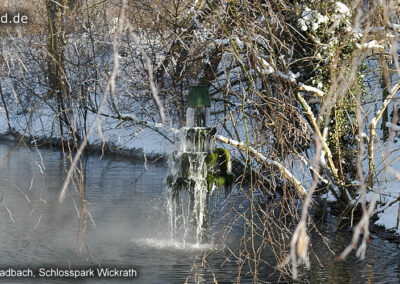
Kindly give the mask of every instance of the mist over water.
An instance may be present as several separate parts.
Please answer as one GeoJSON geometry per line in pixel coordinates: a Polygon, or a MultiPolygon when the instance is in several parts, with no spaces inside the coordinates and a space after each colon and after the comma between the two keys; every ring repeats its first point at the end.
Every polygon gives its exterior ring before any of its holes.
{"type": "MultiPolygon", "coordinates": [[[[213,251],[207,259],[219,283],[233,283],[237,277],[237,262],[218,240],[218,219],[229,209],[227,195],[222,191],[207,202],[210,223],[207,232],[209,240],[202,243],[180,241],[172,238],[167,207],[167,191],[165,181],[168,171],[167,167],[148,164],[146,170],[143,164],[130,161],[107,158],[100,159],[97,155],[88,156],[83,160],[85,179],[85,195],[88,209],[94,222],[87,216],[87,238],[88,252],[79,229],[81,201],[72,184],[64,203],[58,203],[58,195],[66,173],[60,152],[52,152],[48,149],[40,149],[40,154],[33,148],[19,147],[4,163],[0,163],[0,182],[5,184],[4,203],[0,204],[0,268],[13,267],[57,267],[61,268],[74,267],[96,267],[100,264],[104,267],[135,267],[138,272],[138,278],[130,282],[137,283],[184,283],[187,277],[196,273],[202,279],[199,283],[212,283],[213,278],[206,267],[201,267],[201,258],[204,254],[204,250],[213,251]]],[[[364,283],[368,280],[372,283],[397,283],[400,277],[399,246],[377,238],[373,239],[367,252],[367,259],[362,262],[351,257],[344,262],[336,262],[319,237],[313,239],[313,250],[318,252],[322,265],[311,254],[312,270],[303,274],[304,283],[318,283],[332,279],[339,283],[364,283]]],[[[260,270],[260,277],[267,282],[276,283],[280,276],[274,270],[272,254],[266,250],[262,257],[270,261],[271,265],[263,265],[260,270]]],[[[328,227],[324,233],[328,235],[331,248],[337,251],[346,246],[351,236],[347,233],[330,234],[328,227]]],[[[237,222],[225,243],[234,251],[242,236],[241,223],[237,222]]],[[[0,283],[71,283],[67,280],[61,279],[45,281],[39,279],[15,280],[3,282],[0,278],[0,283]]],[[[120,283],[121,279],[84,279],[79,282],[105,283],[120,283]]],[[[3,158],[10,152],[14,145],[0,143],[0,158],[3,158]]],[[[242,283],[251,283],[251,274],[242,274],[242,283]]],[[[244,201],[237,201],[241,206],[245,206],[244,201]]],[[[194,278],[190,278],[189,283],[193,283],[194,278]]]]}
{"type": "MultiPolygon", "coordinates": [[[[87,217],[87,238],[88,252],[80,227],[81,201],[75,188],[71,185],[66,199],[62,203],[58,203],[58,194],[66,173],[63,162],[59,162],[63,157],[58,151],[52,152],[48,149],[40,149],[40,154],[33,148],[20,147],[6,160],[6,169],[1,162],[0,171],[5,174],[0,176],[0,183],[6,176],[5,206],[0,206],[0,239],[0,267],[36,267],[47,266],[65,268],[69,267],[90,266],[121,267],[132,266],[138,269],[140,284],[147,279],[151,283],[175,283],[175,277],[184,279],[191,274],[190,270],[193,264],[193,260],[202,250],[213,248],[210,243],[199,244],[179,241],[172,238],[167,207],[168,203],[165,180],[168,171],[168,167],[149,164],[138,163],[108,158],[100,159],[98,155],[85,157],[83,161],[85,178],[85,196],[89,213],[87,217]]],[[[15,145],[7,144],[0,144],[0,157],[4,158],[15,145]]]]}

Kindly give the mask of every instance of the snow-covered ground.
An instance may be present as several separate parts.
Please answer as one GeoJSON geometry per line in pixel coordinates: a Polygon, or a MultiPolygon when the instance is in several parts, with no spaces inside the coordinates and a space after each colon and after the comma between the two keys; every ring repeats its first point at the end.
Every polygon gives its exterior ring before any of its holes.
{"type": "MultiPolygon", "coordinates": [[[[93,147],[101,148],[104,141],[117,152],[124,151],[134,152],[138,155],[154,156],[163,155],[167,156],[173,151],[174,147],[173,143],[151,128],[145,127],[130,127],[130,128],[118,126],[119,120],[107,118],[101,118],[101,131],[97,128],[89,137],[89,144],[93,147]]],[[[29,114],[16,116],[12,116],[10,123],[13,129],[20,134],[25,132],[27,136],[31,138],[31,144],[35,144],[35,140],[52,138],[59,138],[57,131],[57,121],[54,122],[50,112],[45,110],[38,110],[33,117],[29,118],[29,114]],[[26,122],[31,119],[30,126],[28,129],[26,122]]],[[[9,135],[7,119],[4,110],[0,109],[0,135],[5,139],[14,140],[13,136],[9,135]]],[[[173,133],[167,133],[166,127],[151,127],[160,132],[164,132],[169,139],[173,141],[173,133]]],[[[95,116],[93,113],[87,121],[93,121],[95,116]]]]}
{"type": "MultiPolygon", "coordinates": [[[[378,212],[378,218],[377,225],[381,225],[388,229],[395,230],[400,234],[400,226],[399,222],[400,216],[400,155],[400,145],[391,141],[382,146],[382,152],[375,157],[375,165],[377,165],[376,171],[378,174],[376,178],[377,180],[374,187],[375,193],[375,197],[377,199],[377,205],[376,212],[378,212]]],[[[375,198],[372,193],[366,196],[369,199],[375,198]]],[[[379,148],[378,143],[374,146],[379,148]]]]}

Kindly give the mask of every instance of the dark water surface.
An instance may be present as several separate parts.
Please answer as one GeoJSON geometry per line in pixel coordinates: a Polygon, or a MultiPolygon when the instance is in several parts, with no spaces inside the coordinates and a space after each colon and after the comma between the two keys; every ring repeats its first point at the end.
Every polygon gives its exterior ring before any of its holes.
{"type": "MultiPolygon", "coordinates": [[[[74,283],[118,283],[124,281],[134,283],[183,283],[188,279],[193,284],[196,274],[200,283],[213,283],[213,277],[208,268],[201,266],[201,258],[204,253],[202,249],[211,248],[213,244],[199,245],[174,242],[171,237],[166,204],[165,181],[168,169],[161,166],[147,165],[147,171],[142,163],[104,158],[95,155],[84,158],[85,190],[85,197],[90,215],[87,219],[87,242],[84,241],[82,232],[83,220],[81,210],[82,204],[78,194],[71,185],[67,198],[62,203],[58,203],[58,195],[63,179],[66,175],[60,152],[52,152],[48,149],[35,150],[20,146],[8,158],[0,163],[0,181],[3,186],[3,201],[0,205],[0,269],[15,268],[26,268],[37,269],[42,267],[55,269],[82,268],[97,268],[99,263],[103,268],[135,268],[139,277],[130,279],[118,278],[99,279],[89,278],[80,279],[74,283]]],[[[369,247],[366,260],[360,261],[353,257],[343,262],[337,262],[334,255],[326,249],[325,245],[317,238],[313,243],[313,250],[318,253],[319,261],[311,256],[312,270],[303,274],[301,283],[400,283],[400,246],[375,237],[369,247]]],[[[209,260],[209,264],[216,276],[218,283],[233,283],[237,278],[237,264],[233,258],[228,256],[227,252],[218,248],[209,260]]],[[[70,283],[71,279],[62,278],[50,279],[37,277],[26,279],[0,278],[0,283],[70,283]]],[[[351,236],[347,233],[330,234],[328,228],[326,234],[330,239],[330,246],[336,252],[340,252],[348,243],[351,236]]],[[[261,281],[276,283],[279,277],[272,266],[265,265],[260,268],[261,281]]],[[[13,149],[13,145],[2,143],[0,147],[0,157],[4,158],[13,149]]],[[[241,233],[239,228],[228,241],[233,248],[238,241],[241,233]]],[[[251,283],[251,276],[243,276],[241,283],[251,283]]],[[[217,197],[215,212],[223,201],[223,197],[217,197]]]]}

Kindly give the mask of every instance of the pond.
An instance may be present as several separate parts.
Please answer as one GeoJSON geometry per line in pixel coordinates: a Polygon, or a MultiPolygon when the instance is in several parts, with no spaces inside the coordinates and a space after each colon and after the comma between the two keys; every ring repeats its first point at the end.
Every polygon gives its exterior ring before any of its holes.
{"type": "MultiPolygon", "coordinates": [[[[61,152],[48,149],[36,149],[21,146],[15,149],[13,144],[0,143],[0,156],[2,160],[12,151],[11,155],[0,164],[0,181],[3,186],[4,197],[0,209],[0,269],[17,268],[45,269],[94,268],[98,267],[122,269],[135,268],[138,278],[81,278],[79,282],[106,283],[126,281],[136,283],[184,283],[188,278],[188,283],[194,283],[196,274],[199,283],[214,283],[210,267],[219,283],[233,283],[237,278],[237,264],[219,244],[208,259],[209,268],[200,266],[204,251],[213,247],[212,242],[200,245],[174,241],[171,237],[167,211],[167,198],[165,181],[168,171],[167,167],[120,159],[91,155],[83,158],[85,197],[89,214],[86,226],[86,241],[82,232],[83,220],[80,215],[81,202],[78,194],[71,185],[68,195],[61,204],[58,200],[59,192],[66,174],[61,152]]],[[[334,255],[328,251],[319,237],[314,240],[312,250],[318,252],[319,260],[311,256],[312,270],[303,274],[300,283],[400,283],[400,246],[375,237],[369,246],[366,260],[360,261],[351,256],[344,262],[335,261],[334,255]]],[[[330,247],[339,253],[349,242],[351,235],[347,232],[332,233],[328,224],[325,233],[330,239],[330,247]]],[[[71,279],[62,278],[48,279],[36,277],[27,279],[0,279],[0,283],[69,283],[71,279]]],[[[265,283],[277,283],[279,275],[272,266],[260,267],[260,282],[265,283]]],[[[224,193],[214,198],[210,212],[216,218],[223,213],[224,193]]],[[[233,228],[230,238],[226,240],[228,246],[235,247],[241,237],[240,225],[233,228]]],[[[241,283],[251,283],[251,275],[243,275],[241,283]]]]}

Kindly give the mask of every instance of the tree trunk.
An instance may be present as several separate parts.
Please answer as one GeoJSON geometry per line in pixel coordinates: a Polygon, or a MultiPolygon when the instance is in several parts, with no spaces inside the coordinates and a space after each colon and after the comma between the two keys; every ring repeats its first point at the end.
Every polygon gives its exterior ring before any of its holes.
{"type": "MultiPolygon", "coordinates": [[[[389,94],[389,90],[391,86],[390,81],[390,77],[388,65],[386,60],[382,59],[382,65],[383,73],[381,87],[382,85],[382,102],[385,101],[389,94]]],[[[389,115],[388,108],[386,108],[382,116],[382,124],[381,122],[382,136],[382,137],[385,142],[388,138],[389,134],[389,130],[387,126],[386,125],[388,121],[389,123],[389,115]]],[[[381,56],[384,57],[384,55],[381,56]]]]}
{"type": "Polygon", "coordinates": [[[9,132],[11,133],[13,132],[10,122],[9,112],[8,110],[7,103],[6,103],[2,89],[1,82],[0,83],[0,94],[4,109],[5,109],[6,116],[8,127],[9,132]]]}
{"type": "MultiPolygon", "coordinates": [[[[65,79],[65,72],[63,63],[64,61],[64,41],[62,36],[63,34],[63,24],[65,9],[56,3],[50,0],[46,0],[49,28],[49,49],[48,72],[48,80],[51,96],[55,101],[58,114],[60,133],[62,139],[64,136],[64,127],[69,130],[72,126],[71,124],[72,118],[72,112],[70,100],[70,96],[65,79]]],[[[62,3],[65,8],[66,1],[62,3]]]]}

